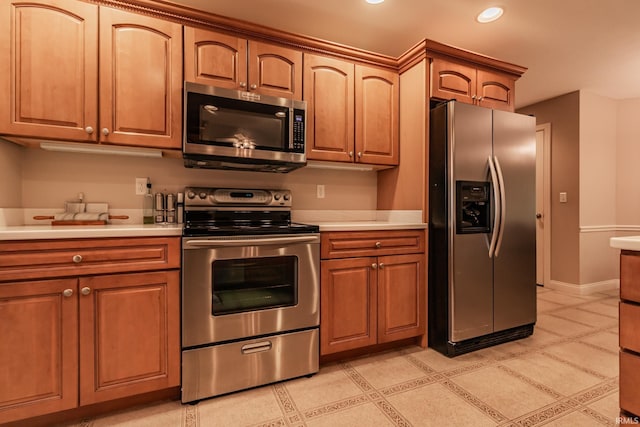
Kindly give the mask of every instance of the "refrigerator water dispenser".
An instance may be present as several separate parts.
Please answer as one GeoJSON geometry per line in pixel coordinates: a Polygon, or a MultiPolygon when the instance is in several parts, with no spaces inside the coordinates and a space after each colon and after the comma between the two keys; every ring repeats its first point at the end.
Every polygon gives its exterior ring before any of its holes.
{"type": "Polygon", "coordinates": [[[456,213],[456,234],[466,234],[487,233],[491,231],[490,210],[490,183],[481,181],[456,181],[457,198],[456,213]]]}

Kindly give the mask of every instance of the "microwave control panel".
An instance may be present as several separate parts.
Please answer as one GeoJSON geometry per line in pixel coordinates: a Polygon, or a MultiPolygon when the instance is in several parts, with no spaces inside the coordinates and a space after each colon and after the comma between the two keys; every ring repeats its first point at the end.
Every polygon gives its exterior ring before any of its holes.
{"type": "Polygon", "coordinates": [[[294,109],[293,122],[293,151],[303,153],[305,152],[305,114],[304,110],[294,109]]]}

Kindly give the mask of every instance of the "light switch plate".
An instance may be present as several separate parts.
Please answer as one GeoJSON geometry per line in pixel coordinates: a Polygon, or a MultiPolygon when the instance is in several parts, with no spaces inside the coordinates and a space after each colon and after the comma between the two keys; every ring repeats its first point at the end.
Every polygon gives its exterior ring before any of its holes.
{"type": "Polygon", "coordinates": [[[325,187],[326,186],[318,184],[320,185],[317,185],[317,198],[319,198],[320,199],[325,197],[325,187]]]}
{"type": "Polygon", "coordinates": [[[559,199],[560,203],[567,203],[567,193],[565,192],[560,192],[559,195],[559,199]]]}

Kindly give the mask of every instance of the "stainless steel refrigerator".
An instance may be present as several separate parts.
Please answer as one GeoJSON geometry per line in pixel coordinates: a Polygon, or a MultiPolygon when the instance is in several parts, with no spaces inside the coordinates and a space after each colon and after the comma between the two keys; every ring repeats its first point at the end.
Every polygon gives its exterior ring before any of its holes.
{"type": "Polygon", "coordinates": [[[531,335],[536,319],[535,244],[535,132],[536,122],[534,117],[449,101],[435,106],[430,113],[429,219],[429,346],[451,357],[481,348],[531,335]]]}

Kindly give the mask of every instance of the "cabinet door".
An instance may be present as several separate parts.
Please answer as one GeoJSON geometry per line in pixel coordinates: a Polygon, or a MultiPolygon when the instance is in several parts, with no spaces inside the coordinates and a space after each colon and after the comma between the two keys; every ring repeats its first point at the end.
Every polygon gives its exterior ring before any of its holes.
{"type": "Polygon", "coordinates": [[[371,267],[376,261],[375,257],[345,259],[321,261],[321,316],[320,327],[321,355],[329,354],[375,344],[377,340],[376,332],[377,270],[371,267]]]}
{"type": "Polygon", "coordinates": [[[97,276],[80,278],[80,404],[85,405],[168,388],[180,384],[180,365],[179,270],[158,272],[97,276]]]}
{"type": "Polygon", "coordinates": [[[397,73],[391,71],[357,65],[355,69],[355,98],[355,127],[356,135],[355,140],[356,162],[390,165],[397,165],[399,158],[399,130],[398,126],[399,114],[399,78],[397,73]]]}
{"type": "Polygon", "coordinates": [[[378,258],[378,342],[382,343],[417,336],[425,333],[426,296],[425,289],[425,274],[426,268],[423,254],[384,256],[378,258]]]}
{"type": "Polygon", "coordinates": [[[176,23],[114,9],[102,7],[100,11],[100,138],[102,143],[177,149],[181,148],[182,26],[176,23]]]}
{"type": "Polygon", "coordinates": [[[185,80],[202,84],[238,90],[246,88],[247,84],[247,40],[211,31],[188,27],[184,27],[184,64],[185,80]]]}
{"type": "Polygon", "coordinates": [[[478,105],[489,108],[504,110],[509,111],[514,111],[515,106],[514,101],[515,79],[505,75],[482,70],[477,70],[477,93],[478,105]]]}
{"type": "Polygon", "coordinates": [[[345,61],[313,55],[304,55],[304,99],[307,103],[307,159],[353,162],[354,145],[354,65],[345,61]]]}
{"type": "Polygon", "coordinates": [[[78,375],[77,366],[78,362],[77,279],[65,279],[63,280],[34,281],[0,284],[0,335],[2,342],[0,349],[0,424],[7,422],[73,408],[78,405],[78,375]]]}
{"type": "Polygon", "coordinates": [[[37,0],[21,1],[2,1],[0,8],[0,54],[2,58],[0,67],[0,133],[32,137],[86,141],[97,141],[97,85],[98,7],[89,3],[61,0],[37,0]]]}
{"type": "Polygon", "coordinates": [[[458,63],[452,62],[437,58],[434,58],[431,64],[431,98],[435,98],[445,100],[455,99],[460,102],[471,104],[475,104],[476,94],[476,69],[472,67],[458,63]]]}
{"type": "Polygon", "coordinates": [[[260,42],[249,41],[249,80],[249,91],[267,95],[288,98],[298,100],[302,100],[302,52],[260,42]]]}

